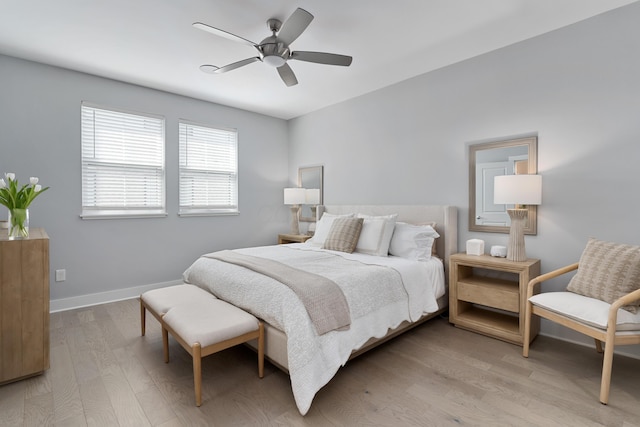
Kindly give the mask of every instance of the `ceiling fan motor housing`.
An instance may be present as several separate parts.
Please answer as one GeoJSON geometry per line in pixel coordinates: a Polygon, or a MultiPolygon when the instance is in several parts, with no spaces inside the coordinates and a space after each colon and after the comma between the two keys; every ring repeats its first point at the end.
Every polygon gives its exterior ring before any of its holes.
{"type": "Polygon", "coordinates": [[[263,40],[258,47],[262,57],[263,61],[269,65],[276,67],[282,66],[290,57],[290,51],[288,46],[282,42],[274,35],[272,35],[263,40]]]}

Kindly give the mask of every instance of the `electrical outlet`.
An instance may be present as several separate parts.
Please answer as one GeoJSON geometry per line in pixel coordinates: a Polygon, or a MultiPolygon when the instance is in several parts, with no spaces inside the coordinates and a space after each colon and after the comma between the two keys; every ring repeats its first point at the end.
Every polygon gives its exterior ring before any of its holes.
{"type": "Polygon", "coordinates": [[[59,269],[55,271],[55,281],[57,282],[61,282],[66,280],[66,269],[59,269]]]}

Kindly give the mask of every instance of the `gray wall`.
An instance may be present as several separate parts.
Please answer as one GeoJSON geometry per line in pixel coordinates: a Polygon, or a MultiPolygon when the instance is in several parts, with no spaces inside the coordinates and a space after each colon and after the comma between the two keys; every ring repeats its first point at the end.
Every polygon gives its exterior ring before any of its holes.
{"type": "MultiPolygon", "coordinates": [[[[50,237],[51,298],[53,307],[97,302],[131,294],[117,291],[174,281],[202,253],[227,248],[277,243],[277,233],[288,229],[289,211],[282,203],[282,189],[289,185],[287,172],[288,162],[287,123],[282,120],[132,85],[0,55],[0,173],[15,172],[21,182],[28,181],[29,176],[39,176],[42,184],[52,188],[35,199],[30,209],[31,227],[45,227],[50,237]],[[150,219],[81,220],[79,216],[81,208],[80,101],[164,115],[166,122],[166,147],[167,217],[150,219]],[[239,216],[178,218],[178,120],[182,118],[206,124],[237,128],[239,141],[239,216]],[[67,281],[58,283],[53,281],[55,269],[67,269],[67,281]],[[55,304],[62,299],[74,297],[68,304],[55,304]],[[85,299],[77,297],[105,293],[85,299]]],[[[6,209],[0,216],[6,219],[6,209]]]]}
{"type": "MultiPolygon", "coordinates": [[[[560,30],[465,61],[290,121],[290,177],[299,164],[325,164],[324,199],[327,204],[413,204],[424,203],[451,204],[459,207],[459,247],[464,250],[466,239],[483,238],[487,250],[494,244],[506,244],[507,234],[468,233],[468,144],[524,135],[538,134],[538,170],[543,176],[543,200],[539,210],[538,236],[526,236],[527,255],[541,259],[543,272],[577,261],[589,236],[640,245],[639,211],[640,207],[638,163],[640,158],[640,4],[636,3],[560,30]]],[[[573,339],[578,337],[545,322],[542,332],[573,339]]],[[[545,285],[544,290],[562,289],[566,282],[555,281],[545,285]]]]}

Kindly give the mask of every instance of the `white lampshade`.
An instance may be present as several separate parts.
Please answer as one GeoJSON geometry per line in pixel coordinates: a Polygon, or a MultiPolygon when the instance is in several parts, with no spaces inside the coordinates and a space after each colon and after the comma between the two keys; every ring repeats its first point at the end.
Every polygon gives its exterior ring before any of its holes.
{"type": "Polygon", "coordinates": [[[320,190],[318,189],[306,189],[306,199],[305,204],[314,205],[318,205],[320,202],[320,190]]]}
{"type": "Polygon", "coordinates": [[[541,205],[541,199],[542,175],[518,174],[520,175],[508,175],[496,176],[494,179],[494,204],[500,204],[529,205],[541,205]]]}
{"type": "Polygon", "coordinates": [[[284,188],[284,205],[297,205],[304,204],[306,200],[306,190],[303,188],[284,188]]]}

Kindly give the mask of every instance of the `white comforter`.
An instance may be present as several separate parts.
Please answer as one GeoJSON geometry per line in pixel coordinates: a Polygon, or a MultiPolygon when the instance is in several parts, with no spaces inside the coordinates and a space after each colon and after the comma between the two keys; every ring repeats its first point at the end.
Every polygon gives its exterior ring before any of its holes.
{"type": "Polygon", "coordinates": [[[236,250],[241,253],[275,260],[299,269],[325,276],[338,284],[347,298],[351,316],[351,327],[345,331],[334,331],[318,336],[304,307],[293,291],[273,279],[238,266],[202,256],[184,272],[184,280],[208,290],[218,297],[246,310],[286,333],[289,371],[295,401],[301,414],[306,414],[315,395],[347,361],[352,351],[359,348],[372,337],[381,337],[405,320],[417,321],[423,314],[438,311],[437,299],[446,293],[442,262],[436,258],[426,261],[418,262],[396,257],[378,257],[356,253],[352,254],[323,250],[304,244],[290,244],[242,249],[236,250]]]}

